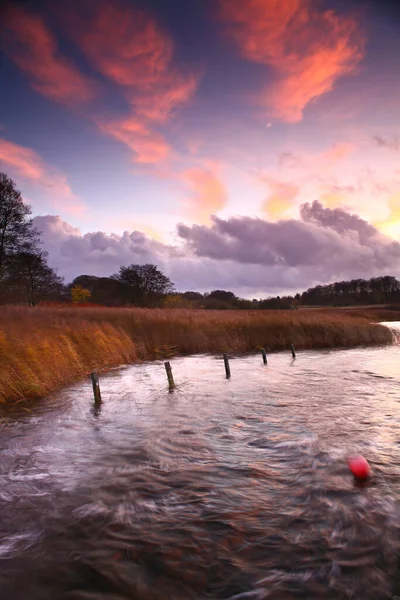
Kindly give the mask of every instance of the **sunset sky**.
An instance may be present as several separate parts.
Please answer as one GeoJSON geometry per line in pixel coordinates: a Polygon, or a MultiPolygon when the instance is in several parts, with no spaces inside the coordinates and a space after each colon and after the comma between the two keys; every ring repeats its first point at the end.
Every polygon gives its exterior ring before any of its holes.
{"type": "Polygon", "coordinates": [[[179,290],[229,289],[244,297],[257,297],[301,291],[309,286],[341,279],[389,274],[400,277],[400,14],[389,2],[334,0],[71,0],[64,2],[10,2],[0,17],[0,169],[13,178],[32,210],[52,264],[67,281],[80,274],[110,275],[123,264],[154,262],[170,276],[179,290]]]}

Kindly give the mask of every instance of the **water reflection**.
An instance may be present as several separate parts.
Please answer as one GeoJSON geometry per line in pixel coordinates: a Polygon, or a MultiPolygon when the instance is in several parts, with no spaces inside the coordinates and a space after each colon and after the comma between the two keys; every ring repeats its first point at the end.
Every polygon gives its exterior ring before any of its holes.
{"type": "Polygon", "coordinates": [[[379,349],[298,353],[295,362],[289,353],[268,356],[268,366],[263,365],[261,356],[231,359],[231,380],[226,380],[222,358],[198,356],[170,361],[177,386],[171,395],[162,362],[131,366],[101,378],[103,404],[94,406],[90,381],[72,387],[21,414],[4,415],[1,433],[0,492],[0,576],[2,593],[7,600],[71,599],[252,598],[256,599],[341,598],[388,599],[396,589],[400,455],[400,407],[399,347],[379,349]],[[374,469],[369,484],[356,487],[346,465],[347,454],[362,453],[374,469]]]}

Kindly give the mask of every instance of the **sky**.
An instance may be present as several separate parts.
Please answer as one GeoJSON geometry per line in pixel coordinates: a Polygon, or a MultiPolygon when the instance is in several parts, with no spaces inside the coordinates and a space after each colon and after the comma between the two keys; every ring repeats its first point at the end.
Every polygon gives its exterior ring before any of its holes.
{"type": "Polygon", "coordinates": [[[81,274],[109,276],[126,264],[152,262],[166,272],[179,291],[227,289],[248,298],[296,292],[331,281],[388,274],[400,277],[400,9],[389,1],[333,0],[75,0],[59,4],[46,0],[10,2],[2,8],[0,38],[0,169],[13,178],[33,212],[35,226],[39,229],[52,266],[68,281],[81,274]]]}

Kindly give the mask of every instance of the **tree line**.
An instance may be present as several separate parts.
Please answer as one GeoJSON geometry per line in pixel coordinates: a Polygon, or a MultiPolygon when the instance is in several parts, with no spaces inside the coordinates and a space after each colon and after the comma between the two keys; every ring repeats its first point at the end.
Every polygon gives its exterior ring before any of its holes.
{"type": "Polygon", "coordinates": [[[13,180],[4,173],[0,173],[0,304],[27,304],[31,306],[46,302],[85,304],[122,307],[127,306],[152,307],[252,310],[257,309],[294,309],[304,306],[346,306],[355,305],[400,303],[400,283],[395,277],[387,275],[366,280],[357,279],[312,287],[301,294],[249,300],[237,297],[232,291],[216,290],[203,294],[195,291],[177,292],[172,281],[155,264],[121,266],[118,272],[107,277],[98,277],[91,275],[80,275],[68,284],[48,265],[48,253],[41,248],[40,233],[32,224],[31,207],[23,202],[22,196],[13,180]]]}
{"type": "Polygon", "coordinates": [[[396,303],[400,302],[400,282],[394,276],[384,276],[371,278],[367,280],[363,279],[354,279],[350,281],[343,281],[325,285],[319,285],[309,289],[301,294],[299,300],[301,304],[323,306],[329,305],[338,306],[396,303]]]}

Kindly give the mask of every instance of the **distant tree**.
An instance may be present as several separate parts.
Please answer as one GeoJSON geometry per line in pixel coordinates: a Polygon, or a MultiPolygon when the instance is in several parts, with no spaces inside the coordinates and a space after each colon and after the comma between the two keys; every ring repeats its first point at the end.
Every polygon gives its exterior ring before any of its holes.
{"type": "Polygon", "coordinates": [[[368,280],[360,279],[354,279],[350,281],[343,281],[337,282],[323,286],[319,285],[309,289],[301,295],[301,304],[305,305],[344,306],[363,304],[377,304],[389,302],[398,302],[400,299],[400,283],[394,276],[384,276],[380,277],[375,277],[368,280]]]}
{"type": "Polygon", "coordinates": [[[235,294],[234,293],[230,291],[220,290],[214,290],[212,291],[211,291],[208,297],[214,299],[223,301],[227,302],[231,302],[235,300],[236,298],[235,294]]]}
{"type": "Polygon", "coordinates": [[[32,226],[32,222],[30,218],[31,212],[31,207],[23,202],[20,191],[16,189],[16,184],[4,173],[0,173],[0,285],[3,281],[7,260],[11,259],[13,255],[23,252],[31,254],[35,254],[39,247],[39,232],[32,226]]]}
{"type": "Polygon", "coordinates": [[[113,275],[113,278],[130,287],[132,303],[142,306],[150,306],[167,294],[171,294],[174,290],[174,286],[170,279],[158,269],[157,265],[149,264],[140,265],[133,264],[127,267],[122,266],[117,274],[113,275]]]}
{"type": "Polygon", "coordinates": [[[17,301],[22,301],[27,303],[31,306],[35,306],[40,300],[53,300],[62,298],[64,287],[63,280],[47,263],[47,253],[42,251],[31,252],[27,251],[23,251],[15,254],[8,258],[5,278],[7,293],[12,300],[17,301]]]}
{"type": "Polygon", "coordinates": [[[166,308],[192,308],[196,307],[196,303],[186,298],[185,298],[184,294],[172,293],[165,296],[163,306],[166,308]]]}
{"type": "Polygon", "coordinates": [[[182,296],[188,300],[192,301],[196,301],[201,302],[204,298],[203,294],[202,294],[198,292],[191,291],[187,291],[182,294],[182,296]]]}
{"type": "Polygon", "coordinates": [[[71,298],[73,303],[76,304],[89,301],[92,295],[90,291],[80,285],[74,285],[71,290],[71,298]]]}
{"type": "Polygon", "coordinates": [[[130,288],[124,284],[110,277],[101,277],[86,275],[81,275],[74,279],[71,285],[71,290],[74,286],[78,285],[90,291],[91,295],[91,299],[94,303],[109,306],[123,306],[129,303],[130,288]]]}

